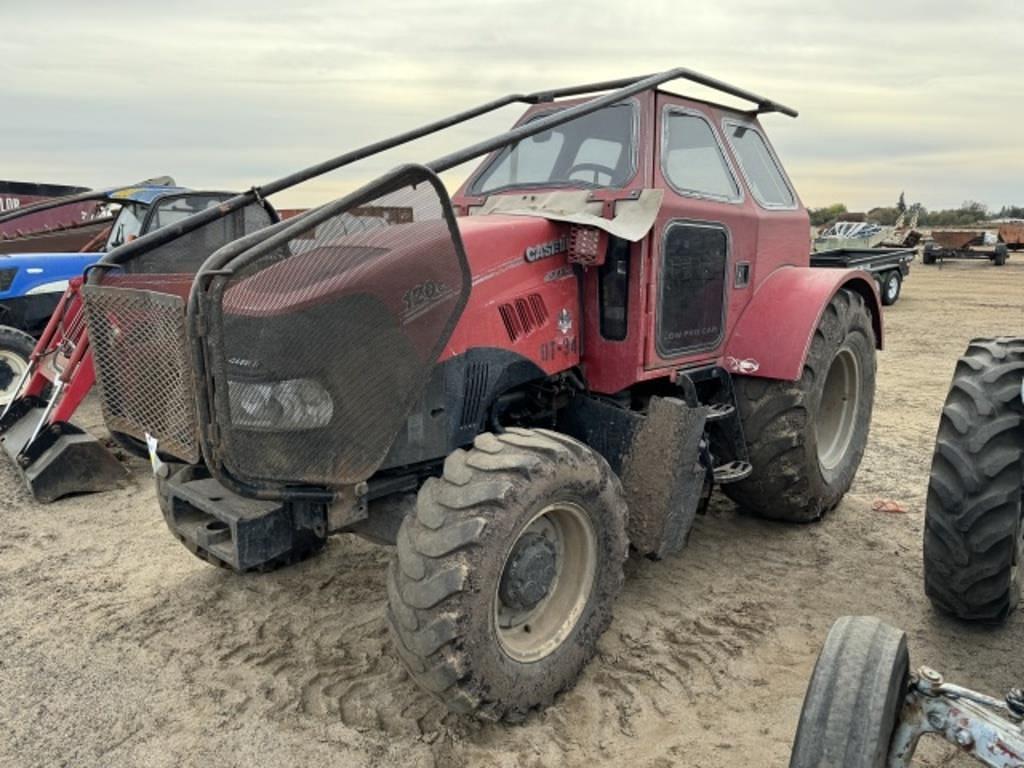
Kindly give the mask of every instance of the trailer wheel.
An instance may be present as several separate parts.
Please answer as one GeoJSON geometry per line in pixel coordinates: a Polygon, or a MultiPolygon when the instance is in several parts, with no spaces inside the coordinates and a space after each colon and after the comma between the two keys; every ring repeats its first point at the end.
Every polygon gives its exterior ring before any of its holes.
{"type": "Polygon", "coordinates": [[[627,554],[626,507],[620,482],[603,458],[583,444],[556,432],[512,428],[501,434],[478,435],[472,450],[456,450],[445,462],[443,477],[429,479],[419,491],[416,512],[403,520],[388,577],[389,621],[398,653],[414,680],[454,711],[475,714],[486,719],[522,719],[530,709],[550,704],[556,694],[573,684],[611,621],[612,602],[623,584],[623,563],[627,554]]]}
{"type": "Polygon", "coordinates": [[[742,507],[765,518],[804,522],[817,519],[837,505],[851,485],[865,449],[873,406],[876,367],[874,333],[870,312],[859,293],[841,289],[826,308],[813,337],[800,381],[793,382],[736,376],[735,391],[753,471],[745,480],[721,486],[725,494],[742,507]]]}
{"type": "Polygon", "coordinates": [[[993,264],[996,266],[1003,266],[1006,264],[1008,257],[1008,249],[1006,245],[1002,243],[998,243],[995,247],[992,258],[993,264]]]}
{"type": "Polygon", "coordinates": [[[932,265],[936,263],[936,251],[932,246],[926,245],[922,254],[922,262],[926,265],[932,265]]]}
{"type": "Polygon", "coordinates": [[[17,396],[17,388],[23,375],[28,368],[30,359],[36,343],[32,336],[17,329],[9,326],[0,326],[0,406],[5,406],[17,396]]]}
{"type": "Polygon", "coordinates": [[[1024,338],[974,339],[958,363],[941,416],[932,462],[926,506],[924,541],[925,592],[937,608],[964,620],[995,622],[1005,619],[1018,604],[1021,588],[1021,569],[1024,564],[1024,537],[1022,490],[1024,479],[1024,405],[1021,400],[1024,371],[1024,338]]]}
{"type": "Polygon", "coordinates": [[[884,768],[909,679],[909,657],[904,633],[872,617],[841,617],[831,628],[818,658],[804,701],[790,762],[790,768],[884,768]]]}
{"type": "Polygon", "coordinates": [[[899,298],[901,292],[902,276],[899,270],[890,270],[884,277],[881,292],[881,300],[883,305],[888,306],[894,305],[899,298]]]}

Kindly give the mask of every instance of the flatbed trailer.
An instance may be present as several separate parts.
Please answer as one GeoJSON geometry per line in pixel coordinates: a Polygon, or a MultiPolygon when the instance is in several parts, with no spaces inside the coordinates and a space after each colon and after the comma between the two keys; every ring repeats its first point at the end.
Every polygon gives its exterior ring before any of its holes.
{"type": "Polygon", "coordinates": [[[924,264],[940,263],[947,259],[982,259],[991,261],[994,266],[1003,266],[1008,259],[1010,248],[999,235],[994,243],[990,240],[986,243],[986,230],[941,230],[932,232],[932,241],[926,244],[923,251],[922,260],[924,264]]]}
{"type": "Polygon", "coordinates": [[[842,248],[811,253],[811,267],[855,269],[865,271],[873,275],[878,285],[883,304],[887,306],[894,304],[899,298],[903,280],[909,275],[910,265],[916,255],[915,248],[865,248],[859,249],[842,248]]]}

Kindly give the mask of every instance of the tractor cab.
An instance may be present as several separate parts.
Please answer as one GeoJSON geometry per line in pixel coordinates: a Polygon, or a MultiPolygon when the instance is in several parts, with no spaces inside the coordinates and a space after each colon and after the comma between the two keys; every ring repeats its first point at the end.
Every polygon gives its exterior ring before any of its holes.
{"type": "MultiPolygon", "coordinates": [[[[584,296],[582,332],[588,381],[595,390],[613,394],[642,380],[663,377],[666,371],[722,359],[727,340],[726,329],[736,325],[760,284],[782,266],[809,266],[808,216],[755,114],[654,89],[504,147],[487,158],[453,197],[457,210],[469,216],[500,213],[515,205],[548,220],[565,222],[559,231],[548,234],[551,243],[568,242],[574,228],[571,214],[607,219],[634,215],[642,195],[650,201],[643,215],[650,228],[634,242],[613,235],[601,237],[602,252],[581,273],[584,296]]],[[[580,99],[531,106],[517,124],[522,127],[581,103],[580,99]]],[[[751,355],[727,363],[735,372],[752,373],[763,361],[751,355]]],[[[532,260],[545,244],[530,245],[522,258],[532,260]]]]}

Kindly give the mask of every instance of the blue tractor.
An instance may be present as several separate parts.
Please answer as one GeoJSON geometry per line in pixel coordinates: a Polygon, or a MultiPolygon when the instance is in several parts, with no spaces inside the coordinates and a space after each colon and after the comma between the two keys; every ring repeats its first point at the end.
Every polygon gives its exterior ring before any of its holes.
{"type": "Polygon", "coordinates": [[[104,253],[146,232],[195,212],[186,190],[166,176],[130,186],[90,191],[46,201],[0,215],[0,227],[18,234],[4,239],[4,253],[0,253],[0,407],[12,401],[27,370],[36,339],[44,328],[71,280],[82,275],[85,269],[100,259],[104,253]],[[68,236],[75,229],[89,234],[77,250],[69,252],[37,252],[38,245],[46,238],[62,238],[59,242],[80,245],[68,236]],[[60,221],[62,210],[87,221],[69,225],[60,221]],[[167,204],[156,208],[153,204],[162,198],[167,204]],[[21,243],[27,252],[18,252],[21,243]],[[92,224],[104,222],[98,229],[92,224]]]}

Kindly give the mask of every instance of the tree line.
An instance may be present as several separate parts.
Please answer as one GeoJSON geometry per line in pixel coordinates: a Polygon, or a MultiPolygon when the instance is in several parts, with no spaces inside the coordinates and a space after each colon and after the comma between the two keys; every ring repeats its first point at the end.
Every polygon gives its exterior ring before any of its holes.
{"type": "MultiPolygon", "coordinates": [[[[885,226],[890,226],[896,223],[901,214],[905,214],[905,220],[908,224],[916,212],[918,219],[918,225],[924,227],[940,227],[974,225],[994,219],[1015,218],[1024,220],[1024,206],[1004,206],[997,211],[990,211],[984,203],[971,200],[965,201],[959,208],[930,211],[920,203],[905,204],[905,195],[901,193],[896,205],[875,207],[863,214],[863,220],[885,226]]],[[[852,215],[845,204],[837,203],[829,206],[809,209],[811,224],[815,226],[823,226],[829,224],[839,218],[852,215]]]]}

